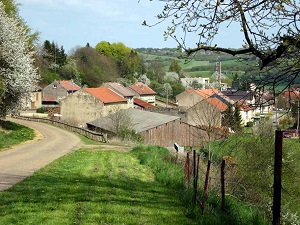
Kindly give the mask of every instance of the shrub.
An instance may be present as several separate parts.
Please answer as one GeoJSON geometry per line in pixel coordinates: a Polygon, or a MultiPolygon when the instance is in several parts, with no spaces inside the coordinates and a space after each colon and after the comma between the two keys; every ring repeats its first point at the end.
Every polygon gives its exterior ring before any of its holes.
{"type": "Polygon", "coordinates": [[[247,122],[246,127],[253,127],[254,123],[252,121],[248,121],[250,122],[247,122]]]}
{"type": "Polygon", "coordinates": [[[121,138],[124,141],[133,141],[138,143],[142,142],[142,138],[141,134],[137,133],[136,131],[131,129],[123,128],[118,131],[117,136],[121,138]]]}
{"type": "Polygon", "coordinates": [[[39,108],[35,111],[38,113],[47,113],[48,112],[47,108],[43,107],[39,108]]]}

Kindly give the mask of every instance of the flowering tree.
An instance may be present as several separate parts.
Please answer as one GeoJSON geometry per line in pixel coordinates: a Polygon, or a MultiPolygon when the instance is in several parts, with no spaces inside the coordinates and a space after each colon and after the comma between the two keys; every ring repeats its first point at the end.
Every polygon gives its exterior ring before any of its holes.
{"type": "Polygon", "coordinates": [[[18,109],[21,103],[21,99],[28,96],[30,92],[34,90],[36,86],[39,77],[33,65],[33,53],[29,47],[30,43],[26,28],[20,23],[18,19],[12,17],[8,17],[4,10],[4,5],[0,1],[0,117],[5,117],[7,113],[18,109]]]}

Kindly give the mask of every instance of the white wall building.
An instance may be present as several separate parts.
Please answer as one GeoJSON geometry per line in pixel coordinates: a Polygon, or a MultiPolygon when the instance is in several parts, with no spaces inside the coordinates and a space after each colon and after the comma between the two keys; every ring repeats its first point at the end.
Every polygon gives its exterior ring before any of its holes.
{"type": "Polygon", "coordinates": [[[183,86],[187,89],[194,87],[192,86],[193,82],[197,82],[205,88],[209,86],[210,82],[210,79],[208,78],[197,77],[195,78],[180,78],[180,80],[183,86]]]}

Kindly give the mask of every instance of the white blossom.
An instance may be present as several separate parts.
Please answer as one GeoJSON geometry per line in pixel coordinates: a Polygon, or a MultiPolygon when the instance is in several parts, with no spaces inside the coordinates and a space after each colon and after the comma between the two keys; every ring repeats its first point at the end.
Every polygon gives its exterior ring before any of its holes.
{"type": "Polygon", "coordinates": [[[29,47],[29,43],[25,28],[17,19],[6,16],[2,2],[0,2],[0,81],[2,90],[0,90],[0,116],[5,116],[7,112],[14,109],[19,106],[22,97],[26,97],[29,93],[35,89],[39,76],[33,66],[33,53],[29,47]]]}

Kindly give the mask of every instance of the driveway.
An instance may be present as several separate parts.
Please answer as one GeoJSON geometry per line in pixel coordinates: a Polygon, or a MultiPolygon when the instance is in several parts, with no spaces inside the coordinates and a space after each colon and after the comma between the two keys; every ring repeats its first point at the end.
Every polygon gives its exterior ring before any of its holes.
{"type": "Polygon", "coordinates": [[[79,147],[81,142],[79,137],[74,134],[56,127],[47,124],[10,118],[7,119],[11,121],[35,129],[38,135],[36,139],[16,146],[10,149],[0,152],[0,191],[6,190],[27,177],[32,175],[34,172],[48,164],[71,151],[79,147]]]}

